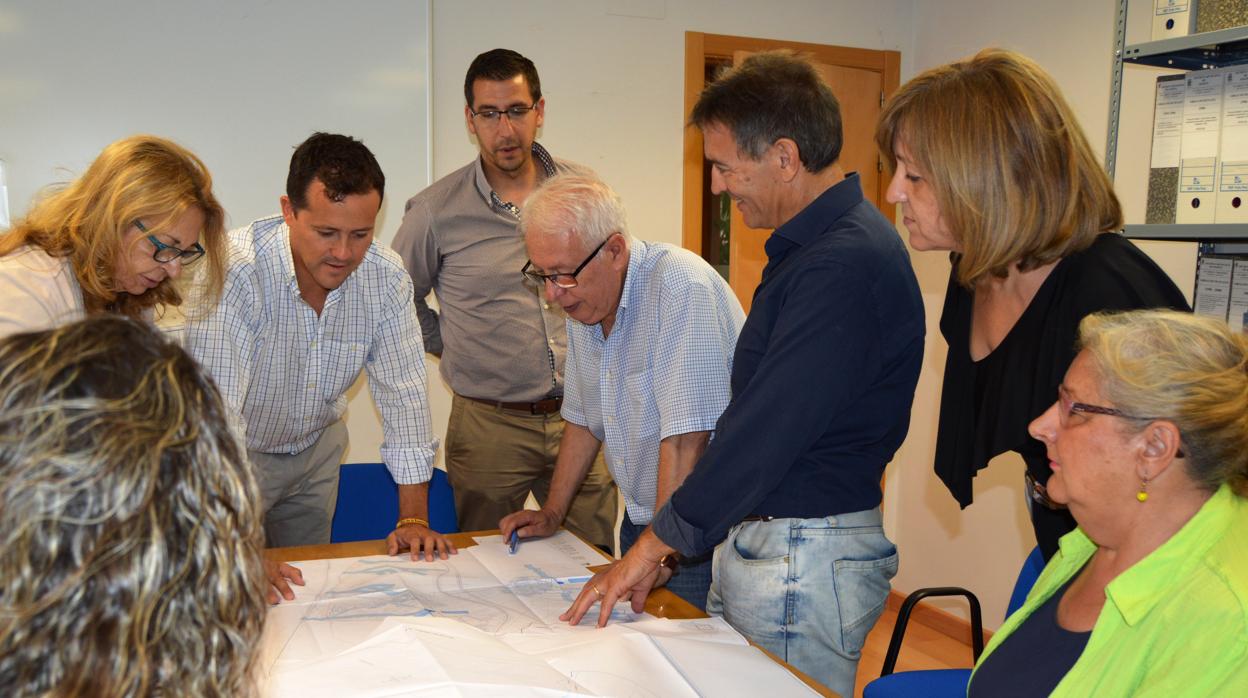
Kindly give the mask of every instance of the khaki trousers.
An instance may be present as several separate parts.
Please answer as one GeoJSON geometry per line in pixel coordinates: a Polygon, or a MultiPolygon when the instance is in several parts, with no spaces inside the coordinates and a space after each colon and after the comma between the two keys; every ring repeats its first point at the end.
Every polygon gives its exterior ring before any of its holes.
{"type": "Polygon", "coordinates": [[[343,421],[339,420],[327,427],[312,445],[297,454],[266,453],[248,450],[262,494],[267,547],[279,547],[326,544],[330,542],[331,526],[336,506],[340,467],[348,442],[348,431],[343,421]]]}
{"type": "MultiPolygon", "coordinates": [[[[459,527],[464,531],[495,529],[503,516],[523,508],[530,491],[540,506],[548,496],[564,422],[559,414],[539,415],[492,406],[454,395],[446,439],[445,461],[449,480],[453,488],[459,527]]],[[[606,550],[612,549],[618,502],[617,490],[600,452],[573,501],[564,524],[570,530],[606,550]]]]}

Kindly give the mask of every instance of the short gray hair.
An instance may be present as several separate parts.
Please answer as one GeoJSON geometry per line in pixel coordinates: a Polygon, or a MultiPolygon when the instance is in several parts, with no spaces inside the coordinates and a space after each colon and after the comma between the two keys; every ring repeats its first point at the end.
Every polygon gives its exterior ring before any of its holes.
{"type": "Polygon", "coordinates": [[[579,239],[586,249],[591,249],[617,232],[628,238],[626,215],[622,200],[613,190],[592,172],[559,174],[546,180],[526,201],[520,217],[519,231],[524,236],[536,225],[551,234],[569,233],[579,239]]]}

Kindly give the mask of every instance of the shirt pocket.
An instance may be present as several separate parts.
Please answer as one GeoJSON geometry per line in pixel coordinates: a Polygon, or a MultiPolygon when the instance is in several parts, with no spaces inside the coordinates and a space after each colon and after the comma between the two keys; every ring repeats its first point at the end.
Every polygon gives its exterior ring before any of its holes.
{"type": "Polygon", "coordinates": [[[357,380],[364,366],[367,349],[366,343],[359,342],[327,340],[323,342],[323,348],[320,358],[320,368],[321,378],[318,382],[321,396],[327,401],[332,401],[343,395],[357,380]]]}

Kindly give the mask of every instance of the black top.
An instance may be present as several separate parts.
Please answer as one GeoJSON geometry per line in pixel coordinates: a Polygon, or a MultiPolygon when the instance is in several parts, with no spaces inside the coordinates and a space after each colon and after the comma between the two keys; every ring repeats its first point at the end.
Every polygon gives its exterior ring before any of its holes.
{"type": "Polygon", "coordinates": [[[1075,632],[1062,629],[1058,623],[1057,614],[1060,601],[1076,574],[1025,620],[978,667],[968,688],[968,698],[982,698],[1004,696],[1015,698],[1048,697],[1080,657],[1091,635],[1091,631],[1075,632]]]}
{"type": "Polygon", "coordinates": [[[769,259],[737,343],[731,374],[732,399],[717,424],[714,438],[687,479],[655,517],[651,527],[661,540],[686,555],[701,553],[721,542],[730,528],[749,514],[809,518],[873,509],[881,502],[881,474],[906,435],[924,344],[924,307],[909,257],[894,226],[864,197],[856,174],[829,189],[771,235],[764,246],[769,259]]]}
{"type": "Polygon", "coordinates": [[[1019,452],[1036,481],[1046,483],[1051,473],[1043,444],[1028,435],[1028,424],[1052,405],[1067,368],[1074,359],[1078,325],[1083,316],[1099,311],[1167,307],[1190,311],[1185,298],[1168,276],[1150,259],[1121,234],[1100,234],[1090,247],[1060,260],[1016,323],[991,354],[973,363],[969,346],[974,294],[957,283],[956,260],[951,274],[939,329],[949,345],[942,391],[934,469],[963,508],[972,502],[972,478],[995,456],[1007,451],[1019,452]]]}

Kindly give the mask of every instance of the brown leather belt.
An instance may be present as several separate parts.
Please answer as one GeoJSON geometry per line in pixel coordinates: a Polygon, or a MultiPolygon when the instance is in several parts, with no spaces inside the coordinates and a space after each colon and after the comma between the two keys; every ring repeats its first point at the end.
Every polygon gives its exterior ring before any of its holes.
{"type": "Polygon", "coordinates": [[[524,412],[536,415],[547,415],[559,412],[562,402],[562,397],[554,397],[532,402],[506,402],[463,396],[469,400],[493,407],[524,412]]]}

